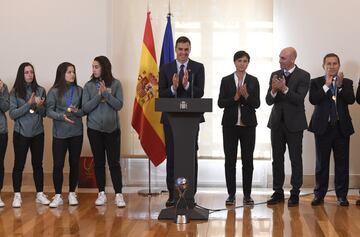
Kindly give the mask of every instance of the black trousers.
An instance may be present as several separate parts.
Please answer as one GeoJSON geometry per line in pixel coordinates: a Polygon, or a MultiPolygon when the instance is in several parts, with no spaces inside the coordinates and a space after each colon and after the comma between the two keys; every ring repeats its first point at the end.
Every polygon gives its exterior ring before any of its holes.
{"type": "Polygon", "coordinates": [[[236,166],[237,158],[238,142],[240,139],[241,154],[242,168],[242,172],[243,190],[244,196],[250,196],[251,194],[252,181],[253,171],[253,154],[255,146],[256,127],[242,126],[228,126],[230,127],[223,126],[223,145],[225,156],[225,173],[227,189],[229,195],[235,195],[236,191],[236,166]]]}
{"type": "Polygon", "coordinates": [[[107,159],[108,164],[115,193],[122,193],[122,176],[120,164],[120,129],[116,130],[110,133],[101,132],[88,128],[87,132],[91,148],[94,158],[95,170],[95,174],[98,188],[99,192],[105,191],[106,178],[105,177],[105,164],[107,159]]]}
{"type": "Polygon", "coordinates": [[[328,189],[329,171],[329,167],[331,150],[333,150],[334,161],[335,167],[335,188],[337,197],[347,197],[348,190],[349,186],[349,144],[350,136],[343,136],[340,130],[339,125],[333,126],[328,125],[326,132],[322,135],[315,135],[316,153],[316,168],[315,172],[316,184],[314,191],[314,194],[322,199],[326,194],[328,189]]]}
{"type": "Polygon", "coordinates": [[[43,170],[42,163],[43,159],[44,143],[44,133],[42,133],[33,137],[23,137],[20,133],[14,132],[13,135],[13,145],[15,154],[15,158],[12,176],[13,180],[13,186],[14,192],[20,192],[22,183],[22,175],[23,171],[26,161],[27,154],[30,147],[31,155],[31,159],[33,170],[33,178],[35,183],[36,191],[41,193],[43,190],[43,170]]]}
{"type": "Polygon", "coordinates": [[[75,192],[78,183],[79,171],[79,160],[82,148],[83,136],[79,136],[71,137],[63,139],[53,137],[52,151],[53,153],[53,181],[55,189],[56,194],[62,194],[63,175],[63,171],[66,153],[69,150],[69,154],[68,159],[70,168],[69,181],[69,192],[75,192]]]}
{"type": "Polygon", "coordinates": [[[0,193],[3,187],[4,175],[4,163],[5,155],[7,147],[8,137],[8,133],[2,133],[4,134],[0,134],[0,193]]]}
{"type": "MultiPolygon", "coordinates": [[[[165,139],[166,151],[166,169],[167,173],[166,176],[167,188],[169,192],[169,197],[174,199],[175,195],[175,188],[174,167],[174,140],[173,135],[170,124],[168,123],[163,123],[165,139]]],[[[194,182],[195,187],[194,188],[194,195],[196,194],[197,188],[198,165],[197,153],[198,147],[197,140],[198,142],[199,126],[197,130],[196,141],[194,167],[195,167],[194,182]]]]}
{"type": "Polygon", "coordinates": [[[288,146],[288,148],[292,171],[290,183],[292,184],[291,194],[295,195],[299,195],[303,180],[302,148],[303,131],[295,132],[290,132],[286,127],[284,123],[282,123],[276,128],[271,128],[271,137],[273,160],[272,164],[273,180],[273,190],[277,193],[283,195],[283,187],[285,178],[284,167],[284,155],[286,148],[286,143],[288,146]]]}

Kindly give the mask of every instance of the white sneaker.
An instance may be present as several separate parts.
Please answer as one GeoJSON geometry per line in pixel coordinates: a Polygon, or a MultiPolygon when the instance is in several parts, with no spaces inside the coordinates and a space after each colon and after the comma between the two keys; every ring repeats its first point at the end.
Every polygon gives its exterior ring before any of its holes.
{"type": "Polygon", "coordinates": [[[69,192],[68,198],[69,204],[69,205],[73,206],[78,205],[78,203],[77,196],[75,192],[69,192]]]}
{"type": "Polygon", "coordinates": [[[0,196],[0,208],[4,207],[5,205],[5,204],[2,200],[0,196]]]}
{"type": "Polygon", "coordinates": [[[52,201],[49,205],[49,207],[53,208],[57,208],[58,206],[63,205],[63,200],[61,196],[61,194],[55,194],[55,196],[54,196],[52,201]]]}
{"type": "Polygon", "coordinates": [[[15,194],[14,192],[14,197],[12,205],[12,207],[16,208],[20,208],[21,206],[22,201],[20,192],[16,192],[15,194]]]}
{"type": "Polygon", "coordinates": [[[49,205],[50,203],[50,201],[48,200],[46,195],[42,192],[38,192],[36,196],[36,203],[39,203],[45,205],[49,205]]]}
{"type": "Polygon", "coordinates": [[[117,206],[118,207],[125,207],[126,205],[125,201],[124,201],[122,193],[117,193],[115,197],[115,203],[117,206]]]}
{"type": "Polygon", "coordinates": [[[106,195],[104,191],[100,192],[99,191],[98,197],[95,202],[95,203],[97,206],[101,206],[105,204],[107,201],[106,195]]]}

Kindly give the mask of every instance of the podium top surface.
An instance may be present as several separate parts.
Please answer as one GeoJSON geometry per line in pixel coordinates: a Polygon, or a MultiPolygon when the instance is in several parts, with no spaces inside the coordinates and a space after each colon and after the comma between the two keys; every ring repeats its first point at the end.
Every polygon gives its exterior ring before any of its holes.
{"type": "Polygon", "coordinates": [[[155,111],[166,112],[180,112],[184,113],[189,112],[189,113],[200,112],[212,112],[212,99],[210,98],[156,98],[155,103],[155,111]]]}

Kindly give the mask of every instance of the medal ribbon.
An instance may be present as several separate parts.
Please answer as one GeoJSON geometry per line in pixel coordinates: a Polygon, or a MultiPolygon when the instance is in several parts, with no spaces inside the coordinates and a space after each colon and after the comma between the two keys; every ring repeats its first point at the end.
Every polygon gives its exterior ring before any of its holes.
{"type": "Polygon", "coordinates": [[[66,102],[68,108],[71,106],[73,98],[74,90],[74,85],[71,85],[70,88],[70,90],[66,91],[65,90],[65,95],[64,95],[66,102]],[[67,91],[68,92],[70,91],[70,96],[68,96],[68,95],[67,91]]]}

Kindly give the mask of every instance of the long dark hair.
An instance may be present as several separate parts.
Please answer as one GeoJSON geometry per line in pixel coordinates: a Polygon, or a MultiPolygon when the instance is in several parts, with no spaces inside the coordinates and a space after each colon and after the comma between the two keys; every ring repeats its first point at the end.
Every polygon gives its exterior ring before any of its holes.
{"type": "Polygon", "coordinates": [[[66,89],[66,84],[65,75],[67,71],[70,66],[74,68],[75,77],[74,84],[75,85],[77,85],[76,74],[76,70],[75,66],[71,63],[67,62],[62,62],[58,67],[56,73],[55,81],[53,85],[53,88],[57,88],[58,90],[58,97],[61,98],[63,97],[66,89]]]}
{"type": "Polygon", "coordinates": [[[36,91],[39,86],[37,83],[36,79],[35,72],[33,65],[28,62],[25,62],[21,64],[18,69],[16,79],[13,87],[13,91],[14,91],[16,96],[25,100],[26,100],[26,90],[25,85],[26,83],[24,73],[25,67],[30,66],[32,69],[34,74],[32,84],[31,82],[31,86],[32,92],[36,92],[36,91]]]}
{"type": "MultiPolygon", "coordinates": [[[[112,66],[109,60],[106,56],[98,56],[94,58],[94,61],[96,61],[100,64],[101,68],[101,79],[104,80],[106,86],[110,86],[114,78],[112,74],[112,66]]],[[[93,74],[91,77],[92,79],[96,79],[93,74]]]]}

